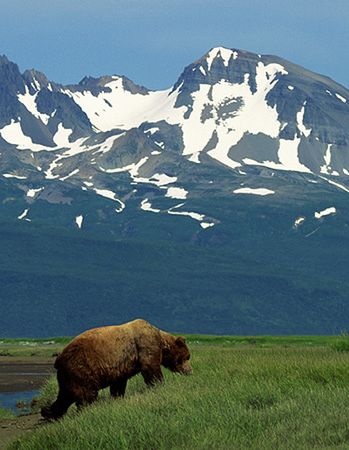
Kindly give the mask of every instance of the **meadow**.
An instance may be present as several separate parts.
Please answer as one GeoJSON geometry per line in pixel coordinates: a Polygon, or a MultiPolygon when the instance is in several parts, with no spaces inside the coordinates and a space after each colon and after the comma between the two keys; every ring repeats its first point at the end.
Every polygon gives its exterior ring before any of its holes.
{"type": "MultiPolygon", "coordinates": [[[[348,337],[257,337],[253,338],[235,337],[196,336],[190,335],[188,339],[192,354],[193,376],[186,377],[172,374],[164,369],[165,384],[152,389],[145,388],[141,377],[137,376],[128,382],[125,399],[111,400],[106,392],[101,392],[99,401],[78,413],[73,405],[62,420],[41,426],[12,443],[9,448],[28,450],[49,449],[158,450],[162,449],[203,450],[276,449],[280,450],[325,449],[347,450],[349,446],[349,352],[348,337]]],[[[53,376],[43,388],[40,400],[41,405],[52,402],[58,389],[53,376]]]]}

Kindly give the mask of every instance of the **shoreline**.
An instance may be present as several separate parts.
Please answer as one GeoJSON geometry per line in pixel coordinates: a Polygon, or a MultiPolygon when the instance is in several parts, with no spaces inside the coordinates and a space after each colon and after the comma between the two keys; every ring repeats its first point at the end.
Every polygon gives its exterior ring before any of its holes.
{"type": "Polygon", "coordinates": [[[0,356],[0,393],[19,392],[39,389],[50,376],[56,372],[53,366],[54,358],[47,358],[28,356],[30,357],[22,357],[0,356]]]}
{"type": "MultiPolygon", "coordinates": [[[[21,392],[28,391],[34,391],[40,389],[47,379],[55,373],[54,364],[55,357],[42,357],[29,355],[27,356],[0,356],[0,394],[13,393],[18,393],[19,400],[21,392]]],[[[23,435],[35,429],[44,423],[39,413],[36,412],[17,416],[18,417],[0,419],[0,450],[7,448],[9,444],[23,435]]]]}

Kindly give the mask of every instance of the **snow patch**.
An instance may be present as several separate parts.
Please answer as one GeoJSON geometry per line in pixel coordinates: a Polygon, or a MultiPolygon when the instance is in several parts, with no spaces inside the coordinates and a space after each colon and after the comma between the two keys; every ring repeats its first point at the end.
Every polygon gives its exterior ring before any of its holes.
{"type": "MultiPolygon", "coordinates": [[[[103,131],[108,131],[116,128],[123,129],[128,129],[137,127],[144,122],[156,122],[159,120],[148,120],[152,115],[156,116],[156,112],[162,110],[164,105],[168,102],[168,96],[172,89],[149,92],[145,95],[137,93],[133,94],[129,91],[124,89],[123,85],[123,81],[121,77],[116,77],[104,86],[110,89],[110,92],[102,91],[97,96],[88,91],[78,92],[69,91],[68,89],[62,89],[63,93],[71,97],[81,108],[85,112],[93,126],[98,130],[103,131]]],[[[170,101],[174,103],[176,99],[172,97],[170,101]]],[[[160,113],[161,119],[165,118],[160,113]]]]}
{"type": "Polygon", "coordinates": [[[161,187],[171,184],[177,181],[177,177],[172,177],[165,174],[156,173],[149,178],[133,176],[133,178],[134,182],[139,183],[148,183],[156,185],[156,186],[161,187]]]}
{"type": "Polygon", "coordinates": [[[80,215],[75,218],[75,222],[79,229],[83,228],[82,227],[83,219],[84,219],[83,215],[80,215]]]}
{"type": "Polygon", "coordinates": [[[37,79],[34,77],[33,76],[34,89],[38,90],[38,92],[41,88],[41,86],[37,79]]]}
{"type": "Polygon", "coordinates": [[[324,156],[325,165],[322,165],[320,168],[320,172],[326,174],[330,175],[332,170],[330,166],[331,160],[331,153],[332,145],[334,144],[328,144],[325,155],[324,156]]]}
{"type": "Polygon", "coordinates": [[[144,157],[136,163],[133,163],[129,165],[119,168],[109,169],[105,169],[101,167],[99,167],[99,169],[106,173],[114,173],[129,172],[132,177],[136,177],[138,174],[140,167],[150,158],[148,157],[144,157]]]}
{"type": "Polygon", "coordinates": [[[153,127],[151,128],[150,128],[144,131],[146,133],[150,133],[151,135],[161,130],[157,127],[153,127]]]}
{"type": "Polygon", "coordinates": [[[213,227],[215,224],[212,222],[201,222],[200,225],[203,229],[208,229],[206,228],[213,227]]]}
{"type": "MultiPolygon", "coordinates": [[[[208,68],[209,72],[210,71],[213,61],[219,56],[221,57],[225,66],[228,67],[230,58],[233,56],[233,51],[229,49],[222,47],[216,47],[211,50],[208,54],[206,60],[208,68]]],[[[236,59],[237,55],[236,57],[233,59],[236,59]]]]}
{"type": "Polygon", "coordinates": [[[331,149],[333,144],[328,144],[325,156],[324,157],[325,162],[327,166],[329,166],[331,161],[331,149]]]}
{"type": "Polygon", "coordinates": [[[289,170],[303,172],[311,172],[307,167],[300,163],[298,155],[298,148],[300,143],[300,139],[295,136],[294,140],[290,140],[280,139],[279,144],[278,155],[280,164],[271,164],[275,167],[272,168],[280,168],[285,170],[289,170]]]}
{"type": "Polygon", "coordinates": [[[112,191],[105,189],[99,189],[95,188],[93,189],[96,193],[96,194],[112,200],[118,202],[120,206],[118,207],[120,208],[115,208],[115,211],[119,213],[123,211],[125,207],[125,205],[122,201],[117,198],[115,193],[112,191]]]}
{"type": "Polygon", "coordinates": [[[314,215],[316,219],[320,219],[322,217],[333,214],[336,214],[336,208],[334,207],[329,207],[319,212],[315,212],[314,215]]]}
{"type": "Polygon", "coordinates": [[[40,120],[46,125],[48,124],[50,117],[49,115],[42,113],[39,112],[37,108],[36,99],[38,92],[37,92],[33,95],[31,95],[27,86],[25,86],[25,94],[18,94],[17,97],[18,99],[26,108],[33,116],[40,120]]]}
{"type": "Polygon", "coordinates": [[[37,193],[41,192],[44,188],[45,187],[40,187],[42,188],[33,189],[29,189],[26,194],[26,196],[30,198],[34,198],[35,197],[37,193]]]}
{"type": "Polygon", "coordinates": [[[53,172],[56,168],[62,165],[63,164],[58,162],[62,159],[63,159],[63,156],[59,155],[56,159],[51,162],[48,168],[45,172],[45,178],[48,179],[54,179],[59,178],[59,175],[54,175],[53,172]]]}
{"type": "Polygon", "coordinates": [[[294,223],[294,227],[296,228],[300,225],[305,221],[305,217],[303,216],[301,216],[297,218],[294,223]]]}
{"type": "Polygon", "coordinates": [[[4,176],[2,177],[8,178],[12,178],[21,179],[19,180],[27,179],[27,177],[9,173],[1,174],[4,176]]]}
{"type": "Polygon", "coordinates": [[[116,200],[118,201],[120,206],[118,207],[120,208],[115,208],[115,210],[117,213],[121,213],[124,210],[126,205],[120,200],[116,200]]]}
{"type": "Polygon", "coordinates": [[[73,176],[79,172],[79,169],[76,169],[74,170],[67,175],[63,177],[59,178],[62,181],[64,181],[69,178],[73,176]]]}
{"type": "Polygon", "coordinates": [[[125,135],[126,134],[125,132],[114,136],[112,136],[106,139],[99,149],[94,152],[96,153],[103,153],[103,154],[111,150],[116,140],[125,135]]]}
{"type": "Polygon", "coordinates": [[[177,181],[177,177],[173,177],[169,176],[164,173],[163,174],[159,173],[157,173],[153,175],[150,180],[159,186],[164,186],[170,184],[171,184],[177,181]]]}
{"type": "Polygon", "coordinates": [[[335,93],[335,96],[344,103],[348,102],[347,101],[347,99],[340,95],[341,94],[335,93]]]}
{"type": "Polygon", "coordinates": [[[310,134],[312,130],[305,127],[304,122],[305,104],[304,104],[299,112],[297,112],[296,117],[297,121],[297,125],[300,132],[306,137],[308,137],[310,134]]]}
{"type": "Polygon", "coordinates": [[[198,151],[199,152],[192,153],[188,158],[188,160],[197,164],[200,164],[200,152],[198,151]]]}
{"type": "Polygon", "coordinates": [[[29,149],[33,151],[40,151],[48,149],[40,144],[35,144],[29,136],[25,135],[22,129],[20,121],[16,122],[16,121],[12,119],[10,124],[5,126],[0,130],[0,134],[3,139],[10,144],[14,145],[21,150],[25,150],[29,149]]]}
{"type": "Polygon", "coordinates": [[[251,188],[246,187],[242,188],[239,188],[233,191],[233,193],[238,194],[247,194],[258,195],[262,196],[274,194],[276,192],[265,188],[251,188]]]}
{"type": "Polygon", "coordinates": [[[93,190],[99,195],[104,197],[107,198],[112,199],[110,200],[118,201],[118,200],[115,193],[112,191],[105,189],[100,189],[94,188],[93,190]]]}
{"type": "MultiPolygon", "coordinates": [[[[256,70],[256,92],[252,94],[248,81],[249,75],[245,75],[244,84],[232,84],[223,80],[212,87],[213,109],[211,113],[213,117],[207,120],[203,124],[199,121],[197,128],[192,125],[195,117],[195,108],[190,117],[190,127],[188,123],[188,131],[182,126],[185,149],[185,154],[189,154],[203,149],[215,132],[218,142],[215,149],[208,151],[210,156],[231,168],[238,168],[241,164],[228,157],[229,150],[237,144],[246,133],[253,134],[263,133],[273,138],[277,138],[279,134],[280,124],[276,107],[272,108],[267,104],[266,97],[278,81],[278,75],[288,74],[282,65],[276,64],[265,65],[259,61],[256,70]],[[239,98],[241,107],[228,117],[221,118],[216,114],[220,107],[239,98]],[[192,143],[188,141],[188,135],[191,136],[192,143]]],[[[207,103],[208,93],[212,86],[201,85],[200,90],[193,95],[194,99],[203,106],[199,107],[197,113],[201,118],[201,111],[207,103]]]]}
{"type": "Polygon", "coordinates": [[[202,214],[197,213],[193,212],[179,211],[177,211],[178,208],[182,207],[184,204],[184,202],[173,207],[167,211],[169,213],[167,214],[177,215],[188,216],[196,220],[201,222],[204,218],[205,216],[202,214]],[[173,210],[175,209],[177,210],[175,211],[173,210]]]}
{"type": "Polygon", "coordinates": [[[160,212],[160,209],[158,209],[152,208],[152,206],[149,200],[146,197],[141,203],[141,208],[142,210],[151,212],[158,213],[160,212]]]}
{"type": "Polygon", "coordinates": [[[335,182],[325,177],[319,175],[320,178],[328,182],[328,183],[333,185],[344,191],[349,193],[349,189],[345,186],[337,182],[335,182]]]}
{"type": "Polygon", "coordinates": [[[65,128],[61,122],[60,124],[59,122],[57,131],[53,137],[53,141],[54,141],[57,147],[67,147],[70,145],[69,138],[73,131],[72,129],[65,128]]]}
{"type": "Polygon", "coordinates": [[[164,142],[160,142],[154,141],[156,145],[157,145],[161,148],[164,149],[165,147],[165,146],[164,142]]]}
{"type": "Polygon", "coordinates": [[[30,221],[31,220],[27,218],[27,215],[29,211],[29,209],[25,209],[18,217],[19,220],[24,220],[22,219],[30,221]]]}
{"type": "Polygon", "coordinates": [[[177,187],[168,187],[166,192],[165,197],[167,197],[175,199],[186,199],[187,197],[188,191],[183,188],[177,187]]]}

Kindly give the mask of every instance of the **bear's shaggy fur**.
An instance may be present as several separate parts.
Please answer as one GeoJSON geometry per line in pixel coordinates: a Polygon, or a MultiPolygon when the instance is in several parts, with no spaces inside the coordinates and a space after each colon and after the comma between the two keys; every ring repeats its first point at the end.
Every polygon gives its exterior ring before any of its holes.
{"type": "Polygon", "coordinates": [[[51,406],[42,408],[41,413],[44,418],[51,419],[57,419],[64,415],[71,404],[75,402],[78,407],[91,403],[97,398],[100,389],[110,386],[110,392],[113,397],[120,397],[124,396],[127,380],[136,374],[141,373],[147,386],[163,381],[161,365],[177,373],[190,374],[192,370],[189,361],[190,353],[183,337],[177,337],[156,328],[144,320],[139,319],[119,326],[108,326],[89,330],[78,336],[69,343],[55,361],[59,391],[57,399],[51,406]]]}

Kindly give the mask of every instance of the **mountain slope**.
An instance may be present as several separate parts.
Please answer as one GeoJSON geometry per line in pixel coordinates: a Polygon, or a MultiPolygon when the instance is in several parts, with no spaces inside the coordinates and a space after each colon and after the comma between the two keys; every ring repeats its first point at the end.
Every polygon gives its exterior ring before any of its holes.
{"type": "Polygon", "coordinates": [[[309,71],[280,58],[220,47],[215,48],[186,68],[172,87],[162,91],[151,91],[122,76],[85,77],[78,85],[64,86],[48,80],[44,74],[31,70],[21,74],[17,66],[5,57],[0,58],[0,220],[4,252],[0,259],[2,285],[0,299],[6,313],[0,321],[3,334],[19,335],[17,318],[25,335],[71,334],[90,326],[127,320],[135,316],[144,316],[161,326],[184,331],[218,333],[333,333],[345,328],[348,287],[345,268],[349,262],[346,244],[349,219],[347,201],[349,186],[349,91],[328,78],[309,71]]]}

